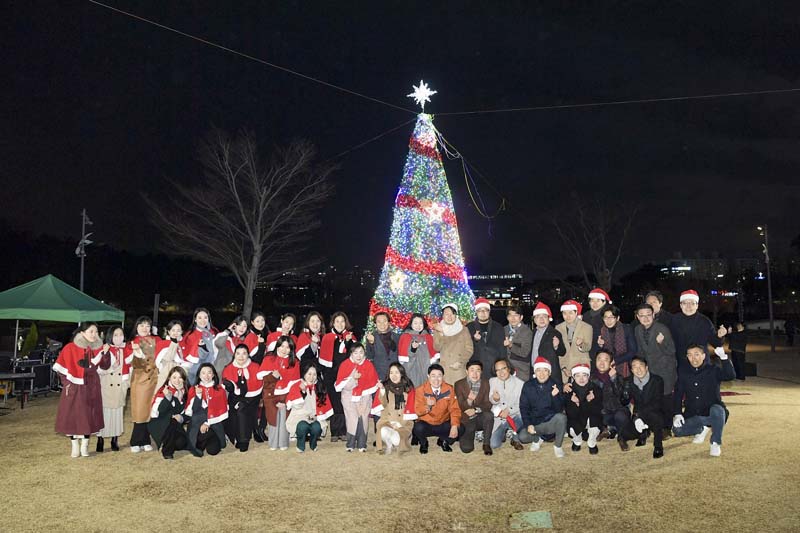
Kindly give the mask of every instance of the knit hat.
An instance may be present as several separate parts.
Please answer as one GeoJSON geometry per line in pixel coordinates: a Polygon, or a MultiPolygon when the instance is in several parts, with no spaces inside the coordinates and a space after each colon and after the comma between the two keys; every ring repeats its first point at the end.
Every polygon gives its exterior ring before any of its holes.
{"type": "Polygon", "coordinates": [[[572,310],[576,311],[578,315],[581,315],[582,305],[578,302],[574,300],[567,300],[561,305],[560,309],[562,312],[565,311],[572,310]]]}
{"type": "Polygon", "coordinates": [[[587,375],[591,373],[590,371],[590,367],[588,364],[584,363],[578,363],[572,367],[571,372],[572,376],[574,376],[578,373],[582,372],[587,374],[587,375]]]}
{"type": "Polygon", "coordinates": [[[533,312],[533,316],[540,314],[544,314],[548,316],[550,321],[554,320],[553,319],[551,308],[542,302],[538,302],[533,312]]]}
{"type": "Polygon", "coordinates": [[[588,295],[588,298],[593,298],[602,300],[609,304],[613,303],[612,302],[607,292],[600,288],[592,289],[588,295]]]}
{"type": "Polygon", "coordinates": [[[688,290],[682,292],[680,296],[680,303],[686,300],[693,301],[699,304],[699,296],[696,290],[688,290]]]}
{"type": "Polygon", "coordinates": [[[483,308],[490,309],[491,306],[489,302],[486,298],[479,298],[475,300],[474,304],[474,308],[476,311],[479,309],[483,308]]]}
{"type": "Polygon", "coordinates": [[[458,309],[457,304],[453,303],[447,303],[442,306],[441,311],[443,312],[446,308],[451,308],[456,315],[458,315],[458,309]]]}
{"type": "Polygon", "coordinates": [[[539,356],[535,359],[533,367],[534,371],[540,368],[544,368],[550,371],[553,369],[549,361],[545,357],[539,356]]]}

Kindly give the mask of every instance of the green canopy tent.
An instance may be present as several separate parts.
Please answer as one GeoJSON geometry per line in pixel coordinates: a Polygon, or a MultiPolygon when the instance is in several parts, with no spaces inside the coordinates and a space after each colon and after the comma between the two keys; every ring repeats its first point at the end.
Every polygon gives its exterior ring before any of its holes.
{"type": "Polygon", "coordinates": [[[0,319],[16,319],[16,327],[14,355],[16,359],[16,340],[19,329],[19,320],[35,320],[82,323],[87,321],[102,322],[124,322],[124,312],[91,297],[50,274],[42,277],[0,293],[0,319]]]}

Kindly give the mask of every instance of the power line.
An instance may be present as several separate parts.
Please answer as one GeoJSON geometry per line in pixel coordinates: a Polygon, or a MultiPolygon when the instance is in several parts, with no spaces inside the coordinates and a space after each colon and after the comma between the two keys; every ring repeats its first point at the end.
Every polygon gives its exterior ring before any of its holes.
{"type": "Polygon", "coordinates": [[[412,110],[383,101],[313,77],[250,55],[224,46],[159,23],[132,13],[104,4],[95,0],[87,0],[91,3],[115,12],[152,25],[216,48],[282,71],[307,80],[365,99],[377,103],[399,110],[416,115],[416,111],[412,110]]]}
{"type": "Polygon", "coordinates": [[[455,112],[436,113],[436,116],[471,115],[516,112],[524,112],[544,110],[579,108],[610,106],[663,102],[692,100],[736,97],[797,92],[800,91],[800,88],[792,88],[790,89],[782,89],[742,92],[724,93],[673,97],[640,99],[574,104],[553,105],[543,106],[497,109],[477,110],[473,111],[455,112]]]}
{"type": "Polygon", "coordinates": [[[416,118],[413,118],[397,126],[383,132],[344,151],[333,157],[328,161],[332,160],[337,159],[374,141],[379,139],[399,129],[416,120],[416,118]]]}

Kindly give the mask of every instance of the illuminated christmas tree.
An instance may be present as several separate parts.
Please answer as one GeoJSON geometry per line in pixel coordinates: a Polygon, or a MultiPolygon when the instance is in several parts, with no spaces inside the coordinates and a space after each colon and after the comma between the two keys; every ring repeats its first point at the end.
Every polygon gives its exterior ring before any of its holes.
{"type": "MultiPolygon", "coordinates": [[[[474,318],[472,306],[474,296],[468,284],[451,194],[437,144],[438,137],[430,114],[420,113],[410,141],[402,181],[395,201],[390,238],[376,292],[370,303],[370,317],[381,310],[390,314],[394,328],[403,328],[407,323],[412,313],[422,313],[427,319],[438,318],[442,307],[449,302],[457,304],[462,321],[474,318]]],[[[433,92],[421,81],[412,96],[423,106],[433,92]]],[[[367,328],[372,330],[372,318],[367,328]]]]}

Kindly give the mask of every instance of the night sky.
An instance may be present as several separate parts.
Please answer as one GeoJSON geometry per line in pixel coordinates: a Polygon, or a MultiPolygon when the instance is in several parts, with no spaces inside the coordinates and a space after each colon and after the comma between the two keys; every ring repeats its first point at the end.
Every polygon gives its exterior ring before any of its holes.
{"type": "MultiPolygon", "coordinates": [[[[314,142],[325,160],[408,120],[413,122],[339,159],[336,195],[323,212],[324,254],[342,268],[356,263],[379,269],[388,239],[392,205],[401,176],[415,115],[316,84],[88,3],[18,2],[3,11],[1,37],[5,78],[1,91],[5,129],[0,146],[3,217],[24,230],[79,238],[81,208],[88,208],[97,240],[130,250],[153,251],[162,237],[147,221],[139,192],[170,196],[166,177],[186,184],[198,179],[195,146],[210,127],[253,129],[265,147],[302,137],[314,142]]],[[[789,2],[671,2],[598,2],[599,9],[587,8],[588,2],[250,2],[107,2],[113,6],[354,91],[412,110],[411,86],[423,79],[439,92],[425,110],[436,113],[800,88],[800,4],[789,2]]],[[[674,252],[716,251],[733,256],[754,256],[760,250],[755,225],[769,222],[773,254],[780,254],[800,231],[795,214],[800,200],[800,152],[798,144],[800,93],[497,114],[437,116],[433,123],[512,205],[490,225],[471,207],[458,161],[446,161],[468,270],[567,271],[546,220],[572,191],[642,206],[622,268],[670,258],[674,252]]],[[[496,211],[500,197],[479,179],[479,191],[489,211],[496,211]]],[[[563,209],[558,216],[566,223],[575,215],[563,209]]]]}

